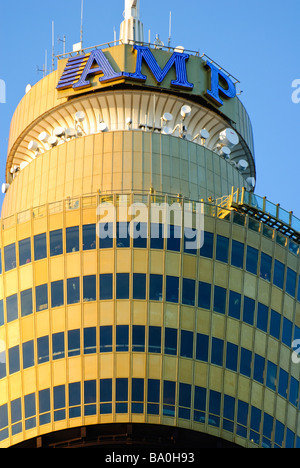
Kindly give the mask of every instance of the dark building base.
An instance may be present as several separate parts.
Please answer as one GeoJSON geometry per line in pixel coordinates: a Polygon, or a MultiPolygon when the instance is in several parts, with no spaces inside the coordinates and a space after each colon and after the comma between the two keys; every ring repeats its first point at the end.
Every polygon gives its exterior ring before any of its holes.
{"type": "Polygon", "coordinates": [[[196,450],[206,448],[242,448],[236,444],[227,441],[210,435],[182,428],[159,425],[143,424],[119,424],[103,424],[80,427],[59,431],[44,435],[12,446],[11,448],[98,448],[105,449],[108,453],[114,450],[155,450],[178,450],[183,449],[196,450]]]}

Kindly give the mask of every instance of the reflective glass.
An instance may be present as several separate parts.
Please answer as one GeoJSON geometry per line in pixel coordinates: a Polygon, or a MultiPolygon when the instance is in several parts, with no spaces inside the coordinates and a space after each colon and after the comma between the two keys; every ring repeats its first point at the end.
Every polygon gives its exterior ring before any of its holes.
{"type": "Polygon", "coordinates": [[[141,300],[146,299],[146,274],[142,273],[133,273],[133,299],[137,299],[141,300]]]}
{"type": "Polygon", "coordinates": [[[79,226],[73,226],[75,227],[70,227],[66,228],[66,252],[68,253],[75,252],[79,251],[79,226]]]}
{"type": "Polygon", "coordinates": [[[238,346],[232,343],[228,342],[227,341],[226,361],[226,368],[228,369],[236,372],[237,370],[238,350],[238,346]]]}
{"type": "Polygon", "coordinates": [[[80,329],[75,329],[73,330],[68,330],[68,356],[70,357],[78,355],[80,355],[80,329]]]}
{"type": "Polygon", "coordinates": [[[233,291],[230,291],[229,298],[229,304],[228,315],[231,317],[238,319],[240,319],[241,301],[241,294],[238,293],[233,291]]]}
{"type": "Polygon", "coordinates": [[[274,265],[273,284],[282,289],[283,289],[284,283],[284,277],[285,265],[279,261],[275,259],[274,265]]]}
{"type": "MultiPolygon", "coordinates": [[[[114,247],[113,246],[114,233],[113,230],[113,224],[114,223],[111,222],[107,223],[99,223],[98,227],[99,229],[98,235],[99,237],[99,245],[100,249],[105,249],[114,247]]],[[[117,247],[122,247],[122,241],[118,239],[117,247]]]]}
{"type": "Polygon", "coordinates": [[[203,334],[197,333],[196,344],[196,359],[201,361],[208,362],[208,356],[209,340],[209,336],[203,334]]]}
{"type": "Polygon", "coordinates": [[[247,271],[256,275],[257,274],[258,256],[258,250],[250,246],[247,246],[246,268],[247,271]]]}
{"type": "Polygon", "coordinates": [[[257,354],[255,354],[254,359],[254,364],[253,379],[263,384],[264,382],[264,376],[265,362],[265,358],[257,354]]]}
{"type": "Polygon", "coordinates": [[[35,290],[36,294],[36,312],[38,312],[44,310],[48,308],[48,284],[42,284],[44,285],[37,286],[35,290]]]}
{"type": "Polygon", "coordinates": [[[164,247],[163,227],[163,224],[153,223],[151,223],[151,232],[150,245],[151,249],[158,249],[162,250],[164,247]]]}
{"type": "Polygon", "coordinates": [[[117,247],[120,248],[125,248],[130,247],[130,240],[129,227],[129,223],[127,222],[117,222],[116,230],[117,238],[117,247]]]}
{"type": "Polygon", "coordinates": [[[145,326],[139,325],[133,325],[132,328],[132,351],[139,352],[144,352],[145,350],[145,326]]]}
{"type": "Polygon", "coordinates": [[[261,254],[260,273],[260,277],[268,281],[271,281],[271,277],[272,261],[272,257],[262,252],[261,254]]]}
{"type": "Polygon", "coordinates": [[[22,344],[23,358],[23,369],[25,369],[34,366],[34,341],[32,340],[22,344]]]}
{"type": "Polygon", "coordinates": [[[134,221],[133,226],[133,234],[132,232],[133,240],[133,247],[136,248],[147,248],[147,239],[148,233],[147,231],[148,227],[147,223],[143,222],[135,223],[134,221]]]}
{"type": "Polygon", "coordinates": [[[162,291],[163,279],[162,275],[152,274],[150,274],[149,287],[149,299],[152,300],[158,301],[162,301],[162,291]]]}
{"type": "Polygon", "coordinates": [[[246,296],[244,297],[243,316],[243,321],[248,324],[253,325],[254,323],[255,302],[255,300],[246,296]]]}
{"type": "Polygon", "coordinates": [[[165,354],[172,355],[177,355],[177,329],[171,328],[165,328],[165,337],[164,350],[165,354]]]}
{"type": "Polygon", "coordinates": [[[63,280],[59,280],[61,281],[56,281],[51,283],[51,306],[52,308],[57,307],[64,305],[64,295],[63,284],[63,280]]]}
{"type": "Polygon", "coordinates": [[[92,250],[96,248],[96,225],[94,224],[86,224],[88,225],[83,225],[82,230],[82,237],[83,249],[84,251],[88,250],[92,250]]]}
{"type": "Polygon", "coordinates": [[[21,303],[21,316],[23,317],[29,315],[33,313],[32,291],[32,289],[31,288],[24,291],[21,291],[20,295],[21,303]]]}
{"type": "Polygon", "coordinates": [[[7,322],[10,322],[16,320],[18,317],[18,301],[17,294],[13,294],[15,295],[8,296],[6,299],[6,306],[7,318],[7,322]]]}
{"type": "Polygon", "coordinates": [[[34,236],[34,257],[35,261],[42,259],[47,257],[47,244],[46,233],[44,233],[34,236]]]}
{"type": "Polygon", "coordinates": [[[16,268],[16,250],[15,245],[14,243],[4,247],[4,253],[5,267],[5,271],[8,271],[12,269],[16,268]]]}
{"type": "Polygon", "coordinates": [[[61,229],[57,229],[59,230],[50,231],[50,256],[54,256],[59,255],[63,253],[63,248],[62,231],[61,229]]]}
{"type": "Polygon", "coordinates": [[[155,353],[160,353],[161,351],[161,327],[153,326],[149,326],[148,346],[148,352],[155,353]]]}
{"type": "Polygon", "coordinates": [[[100,351],[101,353],[106,352],[112,352],[112,326],[100,326],[100,351]]]}
{"type": "Polygon", "coordinates": [[[113,298],[113,276],[110,272],[106,274],[100,274],[100,300],[109,300],[113,298]]]}
{"type": "Polygon", "coordinates": [[[29,238],[19,241],[19,264],[20,266],[31,262],[31,240],[32,239],[29,238]]]}
{"type": "Polygon", "coordinates": [[[217,365],[222,366],[223,364],[223,357],[224,341],[221,339],[213,337],[212,340],[211,359],[211,363],[217,365]]]}
{"type": "Polygon", "coordinates": [[[174,417],[175,415],[175,398],[176,386],[176,382],[170,381],[166,381],[166,379],[163,383],[163,415],[174,417]]]}
{"type": "Polygon", "coordinates": [[[79,277],[74,277],[76,278],[68,278],[67,281],[67,304],[74,304],[79,302],[80,300],[80,288],[79,277]]]}
{"type": "Polygon", "coordinates": [[[181,226],[168,225],[167,249],[167,250],[180,252],[181,242],[181,226]]]}
{"type": "Polygon", "coordinates": [[[214,311],[220,313],[225,314],[226,308],[226,289],[223,288],[218,286],[215,286],[214,289],[214,311]]]}
{"type": "Polygon", "coordinates": [[[20,361],[19,346],[14,346],[16,347],[13,347],[8,350],[9,362],[9,374],[12,374],[17,372],[20,371],[20,361]]]}
{"type": "Polygon", "coordinates": [[[293,297],[295,297],[296,291],[296,282],[297,276],[295,272],[288,267],[287,269],[286,288],[286,292],[292,296],[293,297]]]}
{"type": "Polygon", "coordinates": [[[210,310],[211,304],[211,284],[199,281],[198,288],[198,307],[210,310]]]}
{"type": "Polygon", "coordinates": [[[96,353],[96,327],[87,327],[89,328],[84,328],[84,354],[91,354],[96,353]]]}
{"type": "Polygon", "coordinates": [[[268,307],[265,305],[261,303],[258,303],[257,316],[257,328],[265,332],[267,332],[268,322],[268,307]]]}
{"type": "Polygon", "coordinates": [[[193,358],[193,339],[194,335],[192,331],[182,330],[181,331],[180,354],[181,357],[193,358]]]}
{"type": "Polygon", "coordinates": [[[273,310],[271,310],[270,329],[270,334],[274,337],[278,339],[280,338],[280,334],[281,318],[281,314],[280,314],[273,310]]]}
{"type": "Polygon", "coordinates": [[[212,258],[213,256],[213,246],[214,234],[210,232],[205,231],[204,234],[204,241],[203,245],[200,250],[200,255],[207,258],[212,258]]]}
{"type": "Polygon", "coordinates": [[[96,275],[89,275],[83,277],[83,301],[86,302],[95,301],[96,299],[96,275]]]}
{"type": "Polygon", "coordinates": [[[116,413],[127,413],[128,411],[128,379],[124,378],[116,378],[116,413]]]}
{"type": "Polygon", "coordinates": [[[217,235],[216,250],[216,260],[227,263],[228,261],[228,256],[229,240],[228,238],[220,235],[217,235]]]}
{"type": "Polygon", "coordinates": [[[116,328],[116,351],[119,352],[128,352],[129,344],[129,329],[128,325],[117,325],[116,328]]]}
{"type": "Polygon", "coordinates": [[[65,349],[64,336],[64,332],[57,332],[59,333],[54,333],[52,336],[52,358],[53,360],[62,359],[65,357],[65,349]]]}
{"type": "Polygon", "coordinates": [[[252,353],[251,351],[244,348],[241,348],[240,367],[240,373],[248,377],[250,377],[251,373],[251,369],[252,353]]]}
{"type": "Polygon", "coordinates": [[[49,361],[49,338],[48,336],[44,336],[37,339],[37,348],[38,360],[38,364],[41,364],[49,361]]]}
{"type": "Polygon", "coordinates": [[[179,287],[179,277],[173,276],[168,276],[167,274],[166,279],[166,301],[169,302],[178,303],[179,287]]]}
{"type": "Polygon", "coordinates": [[[195,280],[186,278],[182,278],[182,304],[193,306],[195,305],[195,280]]]}
{"type": "Polygon", "coordinates": [[[116,276],[116,299],[129,299],[129,273],[117,273],[116,276]]]}
{"type": "Polygon", "coordinates": [[[231,262],[231,265],[242,269],[243,268],[244,258],[244,244],[235,240],[232,240],[231,262]]]}

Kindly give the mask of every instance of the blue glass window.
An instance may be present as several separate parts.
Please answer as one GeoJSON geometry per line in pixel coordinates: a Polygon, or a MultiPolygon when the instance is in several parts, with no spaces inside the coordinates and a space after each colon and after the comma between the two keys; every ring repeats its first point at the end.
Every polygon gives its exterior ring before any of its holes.
{"type": "Polygon", "coordinates": [[[191,385],[189,384],[183,383],[179,383],[179,402],[178,417],[180,418],[189,420],[190,419],[191,397],[191,385]]]}
{"type": "Polygon", "coordinates": [[[221,339],[213,337],[212,340],[211,360],[211,363],[217,365],[222,366],[223,364],[223,357],[224,341],[221,339]]]}
{"type": "Polygon", "coordinates": [[[224,400],[223,421],[223,429],[232,432],[234,431],[234,424],[233,422],[235,418],[235,400],[232,396],[224,395],[224,400]]]}
{"type": "Polygon", "coordinates": [[[8,296],[6,299],[6,306],[7,318],[7,322],[10,322],[15,320],[18,319],[18,301],[17,294],[13,294],[15,295],[8,296]]]}
{"type": "Polygon", "coordinates": [[[22,417],[22,411],[21,398],[18,398],[18,399],[11,401],[11,417],[12,431],[12,435],[19,434],[22,430],[22,421],[21,423],[22,417]]]}
{"type": "Polygon", "coordinates": [[[273,417],[269,415],[266,413],[264,413],[263,430],[263,441],[264,447],[271,447],[271,442],[273,426],[273,417]]]}
{"type": "Polygon", "coordinates": [[[299,391],[299,382],[293,377],[291,377],[290,384],[289,400],[292,404],[298,408],[299,398],[298,399],[299,391]]]}
{"type": "Polygon", "coordinates": [[[146,299],[146,274],[142,273],[133,273],[133,299],[142,300],[146,299]]]}
{"type": "Polygon", "coordinates": [[[33,313],[32,291],[32,290],[31,288],[20,292],[21,306],[21,316],[23,317],[29,315],[33,313]]]}
{"type": "Polygon", "coordinates": [[[285,344],[289,347],[291,347],[292,343],[292,331],[293,325],[291,321],[284,317],[283,320],[283,321],[282,342],[285,344]]]}
{"type": "Polygon", "coordinates": [[[228,263],[228,256],[229,240],[228,238],[220,235],[217,235],[216,250],[216,260],[218,260],[225,263],[228,263]]]}
{"type": "Polygon", "coordinates": [[[0,303],[0,326],[4,325],[4,312],[3,305],[3,301],[1,298],[0,303]]]}
{"type": "Polygon", "coordinates": [[[226,289],[223,288],[218,286],[215,286],[214,289],[214,306],[213,310],[216,312],[223,314],[225,314],[226,308],[226,289]]]}
{"type": "Polygon", "coordinates": [[[238,346],[232,343],[228,342],[227,343],[226,362],[226,368],[228,369],[236,372],[237,370],[238,350],[238,346]]]}
{"type": "Polygon", "coordinates": [[[166,279],[166,301],[169,302],[178,303],[179,287],[179,277],[173,276],[168,276],[167,274],[166,279]]]}
{"type": "Polygon", "coordinates": [[[144,406],[143,402],[144,400],[144,379],[140,378],[133,378],[132,381],[132,393],[131,398],[132,402],[131,407],[132,413],[142,414],[144,410],[144,406]]]}
{"type": "Polygon", "coordinates": [[[273,363],[270,361],[269,361],[267,363],[267,371],[266,384],[270,389],[275,391],[276,389],[277,368],[277,366],[273,363]]]}
{"type": "Polygon", "coordinates": [[[31,262],[31,240],[32,239],[29,238],[19,241],[19,265],[21,266],[27,264],[31,262]]]}
{"type": "Polygon", "coordinates": [[[96,299],[96,275],[89,275],[83,277],[83,301],[86,302],[95,301],[96,299]]]}
{"type": "Polygon", "coordinates": [[[206,388],[195,386],[194,403],[194,419],[195,421],[204,423],[205,422],[206,402],[206,388]]]}
{"type": "Polygon", "coordinates": [[[112,326],[100,326],[100,351],[101,353],[106,352],[112,352],[112,326]]]}
{"type": "Polygon", "coordinates": [[[110,272],[106,274],[100,274],[100,300],[111,300],[113,297],[113,276],[110,272]]]}
{"type": "Polygon", "coordinates": [[[171,417],[175,417],[175,400],[176,386],[176,382],[170,381],[164,381],[163,384],[163,415],[171,417]]]}
{"type": "Polygon", "coordinates": [[[180,252],[181,244],[181,226],[168,225],[167,247],[167,250],[173,251],[180,252]]]}
{"type": "Polygon", "coordinates": [[[47,242],[46,233],[41,233],[43,234],[35,235],[34,238],[34,257],[35,261],[42,259],[47,257],[47,242]]]}
{"type": "Polygon", "coordinates": [[[35,393],[31,393],[33,394],[25,395],[24,399],[25,415],[25,429],[27,430],[36,427],[36,404],[35,393]]]}
{"type": "Polygon", "coordinates": [[[257,354],[255,354],[254,360],[254,364],[253,379],[260,383],[264,384],[264,376],[265,362],[265,358],[257,354]]]}
{"type": "Polygon", "coordinates": [[[149,299],[152,300],[158,301],[162,301],[162,293],[163,279],[162,275],[152,274],[150,274],[149,287],[149,299]]]}
{"type": "Polygon", "coordinates": [[[51,306],[52,308],[57,307],[64,305],[64,295],[63,280],[59,280],[51,283],[51,306]]]}
{"type": "Polygon", "coordinates": [[[130,247],[130,246],[129,223],[127,222],[117,222],[117,247],[121,248],[125,248],[130,247]]]}
{"type": "Polygon", "coordinates": [[[74,227],[70,227],[66,228],[66,252],[68,253],[75,252],[79,251],[79,226],[72,226],[74,227]]]}
{"type": "Polygon", "coordinates": [[[127,413],[128,411],[128,379],[124,378],[117,378],[116,381],[116,413],[127,413]]]}
{"type": "Polygon", "coordinates": [[[210,390],[209,407],[209,424],[215,426],[219,427],[220,422],[220,418],[221,398],[221,394],[218,392],[210,390]]]}
{"type": "Polygon", "coordinates": [[[258,302],[257,317],[257,328],[265,332],[267,332],[268,324],[268,308],[266,305],[259,303],[258,302]]]}
{"type": "Polygon", "coordinates": [[[72,330],[69,330],[68,333],[68,356],[70,357],[78,355],[80,355],[80,329],[76,329],[72,330]]]}
{"type": "Polygon", "coordinates": [[[231,262],[231,265],[242,269],[244,264],[244,244],[235,240],[232,240],[231,262]]]}
{"type": "Polygon", "coordinates": [[[84,328],[84,354],[89,354],[96,353],[96,327],[87,327],[89,328],[84,328]]]}
{"type": "Polygon", "coordinates": [[[273,280],[273,284],[282,289],[283,289],[284,283],[284,279],[285,265],[279,261],[275,259],[274,266],[273,280]]]}
{"type": "Polygon", "coordinates": [[[170,355],[177,355],[177,329],[171,328],[167,328],[166,326],[165,331],[165,340],[164,353],[170,355]]]}
{"type": "Polygon", "coordinates": [[[271,310],[270,327],[270,334],[277,339],[281,338],[280,337],[281,316],[282,315],[273,310],[271,310]]]}
{"type": "Polygon", "coordinates": [[[209,340],[209,336],[203,334],[197,333],[196,346],[196,359],[201,361],[208,362],[208,354],[209,340]]]}
{"type": "Polygon", "coordinates": [[[48,284],[42,284],[44,285],[36,286],[35,290],[36,306],[36,312],[37,312],[48,309],[48,284]]]}
{"type": "Polygon", "coordinates": [[[160,391],[160,381],[155,379],[148,379],[147,394],[148,396],[147,401],[148,399],[147,410],[148,414],[153,414],[158,415],[159,413],[160,391]]]}
{"type": "Polygon", "coordinates": [[[59,230],[50,231],[50,256],[55,256],[59,255],[63,253],[63,246],[62,229],[57,229],[59,230]]]}
{"type": "Polygon", "coordinates": [[[247,429],[248,409],[248,404],[245,402],[239,400],[238,402],[237,421],[237,433],[241,436],[246,438],[247,436],[247,429]]]}
{"type": "Polygon", "coordinates": [[[244,297],[243,316],[243,321],[248,324],[253,325],[254,323],[255,302],[255,300],[246,296],[244,297]]]}
{"type": "Polygon", "coordinates": [[[69,417],[71,418],[80,417],[81,415],[81,382],[75,382],[69,384],[69,417]]]}
{"type": "Polygon", "coordinates": [[[271,279],[272,261],[272,257],[262,252],[261,255],[260,273],[260,277],[268,281],[272,280],[271,279]]]}
{"type": "Polygon", "coordinates": [[[117,273],[116,276],[116,299],[129,299],[129,273],[117,273]]]}
{"type": "MultiPolygon", "coordinates": [[[[198,238],[196,237],[202,235],[196,230],[188,227],[184,227],[184,252],[190,254],[196,255],[197,253],[197,244],[198,238]]],[[[204,232],[203,234],[203,241],[204,239],[204,232]]]]}
{"type": "Polygon", "coordinates": [[[34,366],[35,362],[34,361],[34,343],[32,339],[31,341],[25,342],[22,344],[23,358],[23,369],[25,369],[34,366]]]}
{"type": "Polygon", "coordinates": [[[112,379],[100,379],[100,414],[111,414],[112,412],[112,379]]]}
{"type": "Polygon", "coordinates": [[[67,281],[67,304],[74,304],[79,302],[80,300],[80,284],[79,277],[75,277],[73,278],[68,278],[67,281]]]}
{"type": "Polygon", "coordinates": [[[16,250],[15,245],[14,243],[4,247],[4,255],[5,267],[5,271],[8,271],[12,269],[16,268],[16,250]]]}
{"type": "Polygon", "coordinates": [[[20,361],[19,346],[14,346],[8,350],[9,362],[9,374],[12,374],[17,372],[20,371],[20,361]]]}
{"type": "Polygon", "coordinates": [[[212,258],[213,256],[213,246],[214,234],[210,232],[205,231],[204,234],[204,241],[203,245],[200,250],[200,256],[202,256],[208,258],[212,258]]]}
{"type": "Polygon", "coordinates": [[[229,304],[228,315],[231,317],[238,319],[240,319],[241,303],[241,294],[238,293],[233,291],[230,291],[229,298],[229,304]]]}
{"type": "Polygon", "coordinates": [[[128,352],[129,342],[129,329],[128,325],[117,325],[116,328],[116,351],[119,352],[128,352]]]}
{"type": "Polygon", "coordinates": [[[92,250],[96,248],[96,225],[94,224],[86,224],[88,225],[83,225],[82,230],[82,241],[83,247],[82,247],[84,251],[88,250],[92,250]]]}
{"type": "Polygon", "coordinates": [[[59,332],[52,335],[52,356],[53,360],[61,359],[65,357],[65,349],[64,336],[64,332],[59,332]]]}
{"type": "Polygon", "coordinates": [[[161,327],[153,326],[149,326],[148,348],[148,352],[155,353],[161,353],[161,327]]]}
{"type": "MultiPolygon", "coordinates": [[[[99,238],[99,248],[102,249],[112,248],[113,246],[113,241],[114,235],[113,228],[113,224],[114,223],[111,222],[107,223],[100,223],[98,224],[99,230],[98,234],[99,238]]],[[[123,247],[122,242],[122,240],[118,239],[117,247],[123,247]]],[[[127,239],[128,232],[127,234],[125,230],[125,238],[126,236],[125,242],[127,239]]],[[[119,232],[119,222],[118,224],[118,234],[119,232]]],[[[126,223],[121,223],[124,224],[124,228],[126,229],[125,227],[126,223]]],[[[121,233],[122,235],[123,233],[123,229],[121,233]]]]}
{"type": "Polygon", "coordinates": [[[182,278],[182,304],[187,305],[194,306],[195,304],[195,280],[186,278],[182,278]]]}
{"type": "Polygon", "coordinates": [[[133,325],[132,328],[132,351],[139,352],[144,352],[145,350],[145,326],[139,325],[133,325]]]}
{"type": "Polygon", "coordinates": [[[94,380],[84,381],[84,415],[92,415],[96,414],[96,381],[94,380]]]}
{"type": "Polygon", "coordinates": [[[248,377],[250,377],[251,373],[251,369],[252,353],[251,351],[244,348],[241,348],[240,367],[240,373],[248,377]]]}
{"type": "Polygon", "coordinates": [[[162,250],[164,247],[164,245],[163,224],[153,223],[151,223],[151,234],[150,245],[151,249],[158,249],[162,250]]]}
{"type": "Polygon", "coordinates": [[[259,444],[260,434],[259,435],[260,430],[261,420],[261,410],[253,406],[251,408],[250,424],[251,432],[250,430],[250,435],[251,441],[252,439],[254,443],[259,444]]]}
{"type": "Polygon", "coordinates": [[[60,386],[55,386],[53,389],[53,399],[54,417],[54,421],[57,421],[65,419],[66,415],[65,407],[66,407],[65,389],[65,385],[58,385],[60,386]]]}
{"type": "Polygon", "coordinates": [[[276,419],[275,434],[275,447],[280,448],[281,448],[283,444],[284,434],[285,427],[284,424],[277,420],[276,419]]]}
{"type": "Polygon", "coordinates": [[[50,389],[45,389],[40,391],[39,392],[39,424],[42,425],[49,423],[50,423],[51,418],[50,411],[50,389]]]}
{"type": "Polygon", "coordinates": [[[288,385],[289,375],[286,371],[281,368],[279,370],[279,375],[278,392],[282,397],[286,399],[287,397],[288,385]]]}
{"type": "Polygon", "coordinates": [[[247,246],[246,268],[247,271],[256,275],[257,274],[258,256],[258,250],[250,246],[247,246]]]}
{"type": "Polygon", "coordinates": [[[147,223],[143,222],[134,223],[136,222],[133,223],[133,247],[136,248],[147,248],[147,240],[148,234],[147,230],[148,228],[147,223]]]}
{"type": "Polygon", "coordinates": [[[287,268],[286,288],[286,292],[292,296],[293,297],[295,297],[296,291],[296,282],[297,276],[295,272],[289,268],[287,268]]]}
{"type": "Polygon", "coordinates": [[[198,288],[198,307],[210,310],[211,304],[211,284],[204,282],[199,281],[198,288]]]}
{"type": "Polygon", "coordinates": [[[37,346],[38,360],[38,364],[41,364],[49,361],[49,338],[48,336],[44,336],[37,339],[37,346]]]}
{"type": "Polygon", "coordinates": [[[193,339],[194,335],[192,331],[182,330],[181,331],[180,354],[181,357],[193,358],[193,339]]]}

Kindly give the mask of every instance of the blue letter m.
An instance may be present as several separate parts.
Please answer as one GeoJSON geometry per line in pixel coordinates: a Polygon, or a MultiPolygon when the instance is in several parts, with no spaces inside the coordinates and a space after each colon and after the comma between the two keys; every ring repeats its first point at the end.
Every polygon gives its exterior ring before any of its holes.
{"type": "Polygon", "coordinates": [[[134,45],[134,49],[137,50],[137,54],[136,69],[135,73],[124,73],[124,76],[137,80],[143,81],[147,81],[147,76],[142,74],[141,68],[143,59],[144,59],[158,84],[161,84],[172,67],[175,65],[176,75],[176,80],[171,81],[171,86],[181,87],[189,89],[193,89],[193,84],[189,83],[187,79],[186,62],[189,58],[188,54],[174,52],[163,69],[161,69],[149,48],[144,46],[134,45]]]}

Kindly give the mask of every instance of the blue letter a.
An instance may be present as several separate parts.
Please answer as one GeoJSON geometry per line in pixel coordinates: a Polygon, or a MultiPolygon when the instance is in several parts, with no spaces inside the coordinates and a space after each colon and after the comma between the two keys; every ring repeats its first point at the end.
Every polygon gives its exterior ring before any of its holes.
{"type": "Polygon", "coordinates": [[[103,73],[104,76],[99,79],[100,82],[106,82],[115,80],[122,77],[122,73],[116,73],[108,61],[104,54],[102,50],[97,49],[92,51],[84,69],[79,81],[75,84],[73,86],[74,89],[79,89],[91,86],[88,78],[96,74],[103,73]],[[99,66],[94,67],[95,62],[99,66]]]}
{"type": "Polygon", "coordinates": [[[152,73],[158,84],[162,83],[168,73],[175,63],[176,76],[176,80],[172,80],[171,83],[172,86],[181,87],[189,89],[193,89],[193,84],[189,83],[187,79],[186,62],[189,58],[188,54],[174,52],[162,71],[149,48],[144,46],[140,46],[134,45],[134,49],[137,50],[137,54],[136,69],[135,73],[124,73],[124,76],[128,77],[132,79],[143,81],[147,81],[147,76],[142,74],[141,70],[142,66],[142,60],[144,59],[149,68],[152,73]]]}

